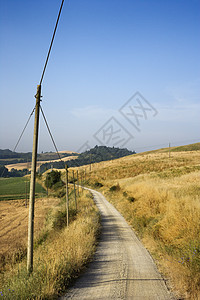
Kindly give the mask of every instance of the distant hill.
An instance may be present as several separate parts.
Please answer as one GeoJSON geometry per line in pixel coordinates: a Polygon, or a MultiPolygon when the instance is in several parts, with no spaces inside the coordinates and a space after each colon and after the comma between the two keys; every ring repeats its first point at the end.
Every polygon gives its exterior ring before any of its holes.
{"type": "MultiPolygon", "coordinates": [[[[103,161],[107,161],[135,154],[137,153],[134,151],[130,151],[124,147],[123,149],[112,147],[100,146],[96,146],[91,149],[80,154],[75,152],[65,151],[60,151],[59,153],[64,162],[58,161],[58,155],[54,152],[49,152],[38,154],[38,160],[41,161],[40,171],[43,172],[52,167],[59,169],[63,169],[65,163],[67,163],[68,167],[78,167],[83,165],[87,165],[91,163],[97,163],[103,161]],[[76,159],[73,157],[68,161],[66,162],[66,157],[76,156],[76,159]],[[43,161],[48,161],[44,164],[43,161]],[[51,162],[56,159],[57,161],[51,162]]],[[[8,149],[0,150],[0,178],[1,174],[5,174],[2,176],[23,176],[28,173],[26,169],[22,170],[12,170],[12,172],[3,166],[13,164],[22,163],[26,163],[27,161],[31,161],[32,154],[30,152],[26,153],[20,153],[14,152],[8,149]]],[[[195,151],[200,150],[200,143],[191,144],[183,146],[171,147],[170,150],[172,152],[195,151]]],[[[140,155],[147,155],[153,153],[164,153],[169,151],[169,147],[156,150],[140,153],[140,155]]]]}
{"type": "MultiPolygon", "coordinates": [[[[98,162],[111,160],[130,155],[135,154],[135,151],[130,151],[124,147],[123,149],[112,147],[100,146],[96,146],[91,149],[80,154],[75,152],[65,151],[60,151],[59,154],[63,162],[58,160],[58,154],[54,152],[49,152],[38,154],[38,161],[47,161],[40,166],[40,172],[43,172],[52,167],[54,168],[61,169],[65,167],[64,163],[67,163],[68,167],[75,167],[85,165],[92,163],[96,163],[98,162]],[[72,156],[72,160],[66,161],[66,157],[72,156]]],[[[13,169],[15,169],[17,164],[27,163],[27,161],[31,161],[32,154],[30,152],[26,153],[20,153],[14,152],[8,149],[0,150],[0,165],[1,169],[0,176],[1,178],[1,174],[8,176],[22,176],[27,173],[26,168],[26,164],[23,170],[13,170],[10,173],[8,169],[3,166],[8,165],[13,165],[13,169]]]]}
{"type": "MultiPolygon", "coordinates": [[[[32,154],[31,152],[23,153],[14,152],[8,149],[2,150],[0,148],[0,165],[7,165],[21,163],[25,163],[28,161],[30,162],[32,158],[32,154]]],[[[58,154],[55,152],[44,152],[46,153],[42,153],[38,154],[38,161],[49,161],[58,159],[58,154]]],[[[68,151],[60,151],[59,154],[61,158],[77,155],[77,153],[68,151]]]]}
{"type": "MultiPolygon", "coordinates": [[[[135,151],[131,151],[125,148],[120,148],[101,146],[95,146],[95,147],[78,155],[78,158],[75,160],[71,160],[67,163],[68,167],[76,167],[84,165],[87,165],[91,163],[96,163],[98,162],[111,160],[134,154],[136,153],[135,151]]],[[[52,166],[57,169],[64,168],[64,164],[61,162],[54,162],[52,163],[48,163],[44,164],[40,167],[41,171],[42,172],[51,167],[52,166]]]]}
{"type": "MultiPolygon", "coordinates": [[[[195,151],[200,150],[200,143],[193,143],[195,144],[191,144],[180,146],[170,147],[170,151],[173,152],[191,151],[195,151]]],[[[160,152],[159,153],[169,152],[169,147],[165,148],[163,148],[155,150],[153,150],[141,153],[139,154],[147,154],[160,152]]]]}
{"type": "MultiPolygon", "coordinates": [[[[29,173],[27,169],[27,162],[31,162],[32,158],[32,154],[31,152],[23,153],[14,152],[8,149],[4,150],[0,149],[0,177],[20,177],[25,175],[29,173]],[[19,165],[21,165],[19,169],[18,168],[19,165]],[[8,166],[10,167],[5,167],[8,166]]],[[[38,161],[45,162],[47,161],[58,160],[58,154],[54,152],[44,152],[46,153],[42,153],[38,154],[38,161]]],[[[63,151],[59,153],[60,157],[65,160],[69,157],[75,158],[74,157],[78,154],[73,152],[67,151],[63,151]]]]}
{"type": "Polygon", "coordinates": [[[3,159],[24,159],[31,158],[31,152],[25,153],[20,153],[14,152],[8,149],[2,150],[1,148],[0,151],[0,157],[1,161],[3,159]]]}
{"type": "Polygon", "coordinates": [[[171,151],[173,152],[188,151],[193,151],[200,150],[200,143],[194,143],[196,144],[191,144],[182,146],[172,147],[171,151]]]}

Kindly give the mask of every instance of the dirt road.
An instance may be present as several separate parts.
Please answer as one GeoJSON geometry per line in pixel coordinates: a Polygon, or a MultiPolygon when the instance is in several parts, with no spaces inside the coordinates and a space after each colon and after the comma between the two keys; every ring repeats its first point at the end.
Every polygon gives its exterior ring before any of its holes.
{"type": "Polygon", "coordinates": [[[152,258],[121,215],[105,198],[101,193],[91,190],[102,217],[102,231],[99,244],[93,261],[89,266],[85,273],[76,281],[74,285],[61,299],[74,299],[81,300],[86,299],[90,300],[95,299],[137,299],[144,300],[149,299],[153,300],[174,299],[167,288],[164,280],[159,273],[152,258]]]}

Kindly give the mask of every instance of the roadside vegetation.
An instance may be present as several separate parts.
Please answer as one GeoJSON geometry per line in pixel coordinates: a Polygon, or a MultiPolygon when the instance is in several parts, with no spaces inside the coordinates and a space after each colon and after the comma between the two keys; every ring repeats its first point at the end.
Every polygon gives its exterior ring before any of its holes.
{"type": "MultiPolygon", "coordinates": [[[[81,271],[91,258],[94,253],[96,246],[96,242],[100,226],[99,214],[95,206],[90,192],[80,190],[79,196],[77,199],[78,209],[75,208],[74,196],[72,186],[69,189],[69,227],[66,226],[66,211],[65,188],[64,184],[59,184],[60,179],[52,185],[50,175],[46,181],[47,185],[51,184],[51,189],[49,189],[49,198],[36,199],[35,224],[34,263],[34,272],[29,276],[27,275],[26,264],[26,250],[27,218],[24,226],[18,227],[24,238],[21,244],[19,244],[18,236],[10,238],[10,243],[14,243],[7,250],[0,254],[1,259],[0,280],[0,293],[1,299],[55,299],[64,292],[69,284],[81,271]],[[41,218],[37,219],[37,214],[41,214],[41,218]],[[44,202],[46,206],[42,214],[41,212],[44,207],[44,202]]],[[[29,210],[24,205],[24,200],[18,200],[18,204],[22,212],[29,210]]],[[[13,231],[12,224],[8,222],[8,227],[4,235],[8,237],[8,231],[13,231]]],[[[45,181],[46,175],[39,178],[41,184],[45,186],[45,181]]],[[[14,201],[2,201],[1,204],[10,203],[14,206],[14,201]]],[[[56,172],[52,178],[59,177],[56,172]]],[[[1,227],[0,234],[4,230],[1,227]]],[[[4,215],[3,209],[0,214],[4,215]]],[[[25,220],[18,220],[24,223],[25,220]]],[[[9,244],[5,242],[5,247],[9,244]]]]}
{"type": "Polygon", "coordinates": [[[178,147],[171,152],[170,159],[167,149],[143,153],[102,164],[94,166],[89,184],[103,192],[106,197],[122,214],[151,253],[156,261],[161,272],[169,279],[174,290],[179,292],[177,296],[186,299],[200,299],[200,180],[200,151],[195,149],[199,149],[199,144],[179,148],[182,150],[178,152],[178,147]]]}

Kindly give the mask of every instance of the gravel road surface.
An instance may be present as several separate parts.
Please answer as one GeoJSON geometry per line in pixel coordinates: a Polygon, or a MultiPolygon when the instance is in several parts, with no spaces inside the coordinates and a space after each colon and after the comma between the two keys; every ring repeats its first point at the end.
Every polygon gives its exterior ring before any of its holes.
{"type": "Polygon", "coordinates": [[[87,269],[81,277],[77,279],[73,287],[69,289],[65,295],[59,299],[73,299],[82,300],[86,299],[90,300],[95,299],[136,299],[144,300],[149,299],[154,300],[175,299],[167,288],[164,280],[158,271],[154,262],[151,256],[138,239],[131,228],[120,214],[105,198],[102,194],[96,191],[89,189],[92,193],[97,206],[100,211],[102,218],[102,231],[96,253],[93,262],[90,263],[87,269]]]}

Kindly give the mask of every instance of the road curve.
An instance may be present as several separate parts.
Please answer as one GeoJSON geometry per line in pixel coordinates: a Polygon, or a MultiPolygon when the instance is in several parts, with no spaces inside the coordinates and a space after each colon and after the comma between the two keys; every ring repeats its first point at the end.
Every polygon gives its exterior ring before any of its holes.
{"type": "Polygon", "coordinates": [[[120,214],[105,198],[102,194],[96,191],[89,189],[94,196],[94,200],[101,214],[102,220],[102,230],[99,243],[93,262],[90,263],[85,273],[77,279],[73,287],[69,289],[65,295],[59,299],[73,299],[82,300],[86,299],[90,300],[95,299],[129,299],[152,300],[156,299],[160,300],[175,299],[167,288],[164,280],[158,271],[154,262],[151,256],[138,239],[131,228],[120,214]]]}

